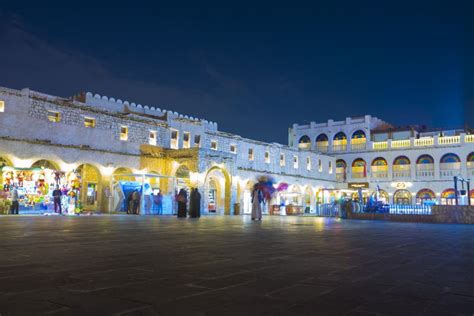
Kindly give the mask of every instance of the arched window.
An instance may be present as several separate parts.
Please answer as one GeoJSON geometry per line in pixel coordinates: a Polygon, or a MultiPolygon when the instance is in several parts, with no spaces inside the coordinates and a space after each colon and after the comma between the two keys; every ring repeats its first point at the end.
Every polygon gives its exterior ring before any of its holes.
{"type": "Polygon", "coordinates": [[[346,135],[342,132],[339,132],[334,136],[333,141],[333,151],[337,152],[340,151],[346,151],[347,147],[347,139],[346,135]]]}
{"type": "Polygon", "coordinates": [[[399,156],[396,158],[395,159],[393,164],[396,165],[410,165],[410,161],[408,157],[404,156],[399,156]]]}
{"type": "Polygon", "coordinates": [[[416,193],[416,204],[434,204],[436,200],[436,196],[434,192],[432,190],[428,189],[424,188],[426,189],[422,189],[416,193]]]}
{"type": "Polygon", "coordinates": [[[357,158],[359,159],[355,159],[352,164],[352,178],[366,178],[367,174],[366,165],[366,161],[361,158],[357,158]]]}
{"type": "Polygon", "coordinates": [[[388,176],[388,166],[387,162],[384,158],[380,157],[373,159],[371,166],[372,176],[372,177],[377,178],[387,178],[388,176]]]}
{"type": "Polygon", "coordinates": [[[361,130],[359,130],[355,131],[352,135],[352,139],[365,139],[366,137],[366,136],[365,132],[361,130]]]}
{"type": "Polygon", "coordinates": [[[328,136],[326,134],[322,133],[323,134],[318,135],[316,139],[316,142],[327,142],[328,140],[328,136]]]}
{"type": "Polygon", "coordinates": [[[393,198],[394,202],[394,204],[398,204],[407,205],[411,204],[411,200],[412,198],[411,193],[407,190],[397,190],[394,194],[393,198]]]}
{"type": "Polygon", "coordinates": [[[327,152],[329,143],[328,141],[328,137],[326,134],[322,133],[323,134],[318,135],[316,139],[316,147],[318,151],[327,152]]]}
{"type": "Polygon", "coordinates": [[[334,140],[346,140],[347,138],[345,134],[346,133],[340,132],[339,131],[336,135],[335,133],[334,140]]]}
{"type": "Polygon", "coordinates": [[[448,154],[443,155],[441,159],[440,158],[440,163],[460,163],[460,159],[457,155],[452,153],[448,153],[448,154]]]}
{"type": "Polygon", "coordinates": [[[434,176],[434,161],[433,157],[427,154],[426,154],[419,156],[416,161],[416,173],[417,178],[433,178],[434,176]]]}
{"type": "Polygon", "coordinates": [[[366,148],[366,136],[363,130],[357,130],[352,134],[351,143],[351,149],[354,150],[362,150],[366,148]]]}
{"type": "Polygon", "coordinates": [[[456,197],[455,190],[451,188],[444,190],[441,194],[441,204],[444,205],[454,205],[456,204],[455,199],[456,201],[456,197]]]}
{"type": "Polygon", "coordinates": [[[433,164],[434,164],[434,160],[432,156],[425,154],[420,156],[419,156],[416,163],[418,164],[416,165],[433,164]]]}
{"type": "Polygon", "coordinates": [[[410,178],[411,176],[410,165],[410,161],[408,157],[404,156],[399,156],[394,160],[392,169],[393,171],[393,177],[396,178],[410,178]]]}
{"type": "Polygon", "coordinates": [[[441,178],[451,178],[454,176],[459,174],[461,167],[461,161],[459,157],[455,154],[451,153],[446,153],[448,154],[443,155],[440,160],[440,174],[441,178]]]}
{"type": "Polygon", "coordinates": [[[336,160],[336,179],[339,181],[345,181],[346,179],[346,171],[347,165],[345,161],[341,159],[337,159],[339,160],[336,160]]]}
{"type": "Polygon", "coordinates": [[[471,152],[467,157],[467,165],[469,176],[474,176],[474,152],[471,152]]]}
{"type": "Polygon", "coordinates": [[[310,139],[306,134],[299,139],[298,148],[300,149],[307,150],[311,149],[311,141],[310,139]]]}

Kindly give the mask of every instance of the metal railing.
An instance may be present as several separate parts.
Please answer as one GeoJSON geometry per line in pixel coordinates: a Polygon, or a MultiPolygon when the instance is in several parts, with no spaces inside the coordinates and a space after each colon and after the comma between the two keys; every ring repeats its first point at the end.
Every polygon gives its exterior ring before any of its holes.
{"type": "Polygon", "coordinates": [[[340,212],[340,205],[338,204],[318,204],[316,207],[316,215],[319,216],[331,217],[335,217],[339,216],[340,212]]]}
{"type": "Polygon", "coordinates": [[[431,206],[429,205],[412,205],[394,204],[390,204],[388,209],[390,214],[395,214],[416,215],[431,215],[431,206]]]}

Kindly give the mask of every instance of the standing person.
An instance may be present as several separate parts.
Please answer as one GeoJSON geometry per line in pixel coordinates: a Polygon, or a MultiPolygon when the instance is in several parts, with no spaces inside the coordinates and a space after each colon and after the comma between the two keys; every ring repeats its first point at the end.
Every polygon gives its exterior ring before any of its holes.
{"type": "Polygon", "coordinates": [[[58,213],[58,208],[60,216],[62,214],[61,195],[62,195],[61,190],[60,191],[58,184],[55,189],[52,193],[53,197],[54,205],[54,209],[55,213],[58,213]]]}
{"type": "Polygon", "coordinates": [[[262,208],[261,204],[263,201],[263,194],[261,190],[256,186],[254,186],[254,189],[252,193],[252,213],[251,211],[252,220],[257,220],[255,219],[261,220],[262,218],[262,208]]]}
{"type": "Polygon", "coordinates": [[[12,204],[11,207],[11,213],[14,214],[19,214],[19,206],[18,195],[18,191],[16,186],[13,186],[13,187],[10,193],[11,195],[12,204]]]}
{"type": "Polygon", "coordinates": [[[158,191],[154,196],[154,203],[156,208],[157,214],[158,215],[162,215],[163,209],[163,204],[162,206],[163,201],[163,197],[160,190],[158,190],[158,191]]]}
{"type": "Polygon", "coordinates": [[[190,207],[189,214],[190,212],[190,217],[195,218],[199,218],[200,216],[200,212],[201,196],[197,188],[193,188],[190,195],[190,207]]]}
{"type": "Polygon", "coordinates": [[[140,199],[140,194],[137,189],[132,194],[132,207],[133,205],[132,213],[136,215],[139,215],[140,199]]]}
{"type": "Polygon", "coordinates": [[[186,190],[182,189],[181,188],[177,196],[178,208],[177,216],[178,218],[182,218],[187,216],[187,194],[186,190]]]}

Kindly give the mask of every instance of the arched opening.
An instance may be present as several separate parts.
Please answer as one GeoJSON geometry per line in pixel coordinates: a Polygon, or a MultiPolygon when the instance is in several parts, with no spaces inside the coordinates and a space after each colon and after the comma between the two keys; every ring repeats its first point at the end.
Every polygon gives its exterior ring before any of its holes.
{"type": "Polygon", "coordinates": [[[303,213],[304,195],[300,186],[298,185],[291,185],[288,189],[287,193],[283,195],[284,199],[285,209],[285,214],[288,215],[292,215],[301,214],[303,213]]]}
{"type": "Polygon", "coordinates": [[[311,141],[310,139],[306,134],[299,139],[298,146],[298,148],[303,150],[307,150],[311,149],[311,141]]]}
{"type": "Polygon", "coordinates": [[[366,178],[367,174],[366,162],[362,158],[358,158],[354,160],[352,164],[352,170],[351,175],[353,179],[361,179],[366,178]]]}
{"type": "Polygon", "coordinates": [[[416,167],[417,177],[420,178],[433,178],[434,176],[434,161],[433,157],[427,154],[426,154],[419,156],[416,162],[416,167]]]}
{"type": "Polygon", "coordinates": [[[456,205],[456,197],[455,190],[451,188],[444,190],[441,194],[441,204],[444,205],[456,205]]]}
{"type": "Polygon", "coordinates": [[[410,161],[408,157],[404,156],[399,156],[394,159],[392,170],[393,168],[393,178],[398,178],[396,179],[405,178],[411,178],[411,174],[410,161]]]}
{"type": "Polygon", "coordinates": [[[249,180],[249,181],[246,182],[243,192],[243,210],[244,214],[251,214],[252,206],[252,193],[254,185],[254,182],[253,182],[249,180]]]}
{"type": "MultiPolygon", "coordinates": [[[[5,157],[0,156],[0,184],[2,188],[3,188],[5,184],[4,181],[3,174],[4,172],[3,167],[13,167],[13,166],[10,160],[9,160],[5,157]]],[[[0,214],[2,213],[0,209],[0,214]]]]}
{"type": "Polygon", "coordinates": [[[114,180],[119,181],[136,181],[136,177],[134,176],[132,171],[130,168],[120,167],[113,172],[113,174],[114,180]]]}
{"type": "Polygon", "coordinates": [[[83,164],[78,166],[74,172],[69,176],[75,177],[75,181],[77,181],[79,189],[76,193],[80,198],[79,199],[83,210],[88,211],[96,211],[99,209],[100,201],[100,197],[98,193],[101,192],[101,175],[98,169],[94,166],[90,164],[83,164]]]}
{"type": "Polygon", "coordinates": [[[188,195],[189,196],[191,189],[190,169],[185,165],[181,164],[177,169],[175,173],[176,180],[177,184],[177,190],[183,189],[187,191],[188,195]]]}
{"type": "Polygon", "coordinates": [[[347,138],[344,132],[339,132],[335,134],[333,140],[333,151],[335,152],[346,151],[347,149],[347,138]]]}
{"type": "Polygon", "coordinates": [[[425,188],[426,189],[422,189],[416,193],[416,204],[422,204],[422,205],[426,204],[430,204],[431,205],[436,203],[436,196],[434,192],[432,190],[425,188]]]}
{"type": "Polygon", "coordinates": [[[337,159],[339,160],[336,160],[336,180],[338,181],[342,181],[342,182],[346,180],[346,173],[347,165],[345,161],[341,159],[337,159]]]}
{"type": "Polygon", "coordinates": [[[362,150],[366,148],[366,145],[367,141],[365,132],[362,130],[357,130],[352,134],[351,141],[351,149],[354,150],[362,150]]]}
{"type": "Polygon", "coordinates": [[[474,190],[473,188],[470,192],[469,196],[470,198],[470,204],[473,205],[474,205],[474,190]]]}
{"type": "Polygon", "coordinates": [[[57,164],[51,161],[47,160],[38,160],[32,164],[31,168],[45,169],[54,170],[60,170],[60,169],[57,164]]]}
{"type": "Polygon", "coordinates": [[[215,166],[208,170],[205,179],[205,187],[204,200],[205,204],[204,208],[208,213],[213,214],[223,214],[230,215],[231,209],[231,178],[228,172],[223,168],[215,166]]]}
{"type": "Polygon", "coordinates": [[[412,197],[411,193],[407,190],[402,189],[400,190],[395,191],[393,198],[393,200],[394,204],[403,205],[410,205],[412,202],[412,197]]]}
{"type": "Polygon", "coordinates": [[[323,152],[327,152],[328,151],[329,141],[328,137],[326,134],[322,133],[323,134],[318,135],[316,139],[316,149],[319,151],[323,152]]]}
{"type": "Polygon", "coordinates": [[[451,178],[457,175],[459,175],[461,167],[461,162],[460,157],[453,153],[448,153],[444,155],[443,155],[440,160],[440,176],[443,178],[451,178]]]}
{"type": "Polygon", "coordinates": [[[468,175],[470,176],[474,176],[474,152],[472,152],[468,154],[467,159],[467,167],[468,175]]]}
{"type": "Polygon", "coordinates": [[[384,179],[388,177],[388,166],[387,162],[384,158],[380,157],[373,159],[371,166],[371,174],[372,178],[376,178],[380,179],[380,178],[384,179]]]}

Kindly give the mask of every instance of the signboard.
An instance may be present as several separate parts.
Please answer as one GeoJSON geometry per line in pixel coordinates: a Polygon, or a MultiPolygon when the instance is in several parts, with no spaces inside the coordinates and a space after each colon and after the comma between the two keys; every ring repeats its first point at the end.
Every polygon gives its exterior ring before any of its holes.
{"type": "Polygon", "coordinates": [[[397,189],[406,189],[412,186],[412,183],[410,182],[393,182],[392,181],[391,186],[397,189]]]}
{"type": "Polygon", "coordinates": [[[348,188],[350,189],[354,189],[369,188],[369,183],[367,182],[359,182],[355,183],[348,183],[348,188]]]}

